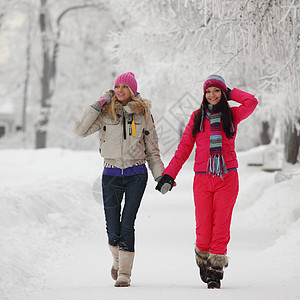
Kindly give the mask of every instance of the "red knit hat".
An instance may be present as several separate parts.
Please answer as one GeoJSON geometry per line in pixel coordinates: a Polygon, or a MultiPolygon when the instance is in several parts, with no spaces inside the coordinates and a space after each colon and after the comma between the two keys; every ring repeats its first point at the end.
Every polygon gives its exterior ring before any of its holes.
{"type": "Polygon", "coordinates": [[[116,85],[121,83],[124,84],[128,85],[132,90],[135,95],[137,92],[137,82],[135,78],[135,76],[132,72],[128,72],[123,74],[122,74],[119,76],[117,78],[115,82],[114,87],[116,87],[116,85]]]}
{"type": "Polygon", "coordinates": [[[206,80],[204,83],[203,88],[204,95],[207,88],[212,87],[217,87],[221,89],[226,96],[228,93],[227,87],[225,81],[221,76],[217,75],[210,75],[206,80]]]}

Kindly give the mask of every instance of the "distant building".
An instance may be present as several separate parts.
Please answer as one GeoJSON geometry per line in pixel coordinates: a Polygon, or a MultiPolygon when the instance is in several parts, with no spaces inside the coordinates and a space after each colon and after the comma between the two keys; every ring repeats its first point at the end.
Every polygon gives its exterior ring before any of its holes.
{"type": "Polygon", "coordinates": [[[13,109],[13,106],[9,103],[5,103],[1,105],[0,106],[0,138],[6,135],[10,135],[16,131],[16,127],[15,116],[13,109]]]}

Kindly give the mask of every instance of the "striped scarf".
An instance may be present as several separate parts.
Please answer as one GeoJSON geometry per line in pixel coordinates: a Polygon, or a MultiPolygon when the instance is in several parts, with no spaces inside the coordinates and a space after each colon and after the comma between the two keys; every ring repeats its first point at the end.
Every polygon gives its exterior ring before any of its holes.
{"type": "Polygon", "coordinates": [[[221,178],[228,172],[225,163],[222,153],[222,135],[221,122],[221,118],[222,112],[214,113],[209,112],[213,110],[213,106],[209,105],[209,111],[206,112],[206,117],[210,122],[210,127],[211,131],[210,136],[210,156],[208,162],[207,169],[207,173],[216,176],[220,176],[221,178]]]}

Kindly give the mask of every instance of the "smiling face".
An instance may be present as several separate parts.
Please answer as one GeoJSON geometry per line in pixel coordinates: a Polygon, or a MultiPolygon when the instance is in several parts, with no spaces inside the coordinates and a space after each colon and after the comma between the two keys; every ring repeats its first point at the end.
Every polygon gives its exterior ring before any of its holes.
{"type": "Polygon", "coordinates": [[[218,104],[221,100],[222,94],[221,89],[217,87],[210,87],[206,89],[205,94],[206,100],[207,100],[209,104],[214,105],[218,104]]]}
{"type": "Polygon", "coordinates": [[[131,99],[131,93],[128,85],[127,85],[120,83],[115,86],[114,91],[117,98],[122,104],[122,105],[126,105],[131,99]]]}

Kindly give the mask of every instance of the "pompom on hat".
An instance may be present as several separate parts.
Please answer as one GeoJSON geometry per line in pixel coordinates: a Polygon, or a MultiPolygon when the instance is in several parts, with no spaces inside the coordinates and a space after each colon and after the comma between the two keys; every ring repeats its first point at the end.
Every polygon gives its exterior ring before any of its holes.
{"type": "Polygon", "coordinates": [[[114,87],[115,89],[116,85],[121,83],[124,84],[128,85],[132,90],[135,95],[137,92],[137,82],[135,78],[135,75],[131,72],[126,72],[128,73],[124,73],[117,77],[116,81],[115,82],[114,87]]]}
{"type": "Polygon", "coordinates": [[[225,81],[221,76],[217,75],[210,75],[205,81],[203,85],[203,89],[204,95],[207,88],[212,87],[216,87],[220,88],[223,93],[227,96],[228,92],[227,87],[225,81]]]}

